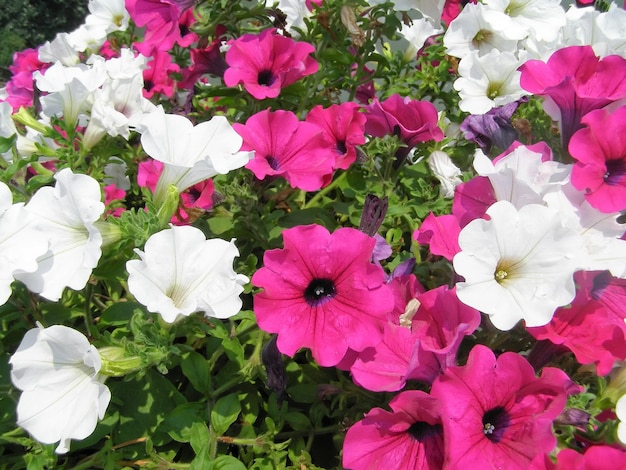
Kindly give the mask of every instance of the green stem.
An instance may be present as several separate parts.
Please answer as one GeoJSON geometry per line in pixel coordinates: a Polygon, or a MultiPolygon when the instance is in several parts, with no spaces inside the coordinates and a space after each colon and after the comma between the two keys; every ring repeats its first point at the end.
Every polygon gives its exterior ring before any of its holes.
{"type": "Polygon", "coordinates": [[[337,187],[341,183],[346,179],[347,171],[344,171],[327,186],[323,188],[316,194],[306,203],[304,205],[303,210],[311,207],[318,203],[326,194],[337,187]]]}

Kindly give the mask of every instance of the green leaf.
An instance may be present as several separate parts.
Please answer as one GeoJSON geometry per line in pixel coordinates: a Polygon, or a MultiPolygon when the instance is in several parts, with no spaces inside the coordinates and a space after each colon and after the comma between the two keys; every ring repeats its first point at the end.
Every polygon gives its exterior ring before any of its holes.
{"type": "Polygon", "coordinates": [[[210,432],[205,423],[195,422],[191,427],[190,443],[196,455],[190,466],[191,470],[200,470],[208,468],[213,468],[211,465],[209,452],[210,432]]]}
{"type": "Polygon", "coordinates": [[[135,302],[130,301],[126,302],[118,302],[110,306],[103,311],[100,317],[99,323],[102,325],[118,326],[127,324],[133,315],[135,308],[143,309],[142,305],[135,302]]]}
{"type": "Polygon", "coordinates": [[[181,361],[181,365],[184,375],[188,378],[195,389],[208,396],[210,389],[210,373],[209,366],[206,359],[199,354],[193,351],[184,354],[181,361]]]}
{"type": "Polygon", "coordinates": [[[193,434],[193,425],[197,423],[205,424],[202,416],[205,409],[205,405],[201,403],[186,403],[177,407],[169,414],[165,418],[161,426],[161,430],[165,431],[175,440],[179,442],[190,442],[193,434]]]}
{"type": "Polygon", "coordinates": [[[211,411],[210,419],[212,427],[216,434],[223,435],[236,420],[241,410],[241,406],[237,394],[231,394],[223,397],[218,400],[211,411]]]}
{"type": "Polygon", "coordinates": [[[307,416],[301,413],[297,412],[290,412],[285,414],[285,421],[290,425],[292,429],[297,430],[295,431],[308,430],[312,428],[311,423],[307,416]]]}
{"type": "Polygon", "coordinates": [[[212,470],[246,470],[246,466],[239,460],[232,456],[228,455],[221,455],[216,458],[207,469],[212,470]]]}
{"type": "Polygon", "coordinates": [[[1,137],[0,135],[0,153],[2,154],[10,150],[14,145],[17,139],[17,134],[14,134],[9,137],[1,137]]]}

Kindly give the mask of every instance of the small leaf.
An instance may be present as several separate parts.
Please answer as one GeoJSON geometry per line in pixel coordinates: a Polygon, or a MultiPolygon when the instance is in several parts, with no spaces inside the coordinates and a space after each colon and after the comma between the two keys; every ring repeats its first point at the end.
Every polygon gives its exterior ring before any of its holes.
{"type": "Polygon", "coordinates": [[[246,466],[239,460],[232,456],[228,455],[221,455],[216,458],[207,469],[214,470],[246,470],[246,466]]]}
{"type": "Polygon", "coordinates": [[[196,390],[206,395],[210,392],[210,373],[209,366],[205,358],[195,352],[191,351],[183,355],[181,362],[181,366],[184,374],[190,381],[196,390]]]}
{"type": "Polygon", "coordinates": [[[216,434],[223,435],[236,420],[241,410],[241,406],[237,395],[231,394],[232,395],[227,395],[219,399],[211,411],[210,419],[212,427],[216,434]]]}

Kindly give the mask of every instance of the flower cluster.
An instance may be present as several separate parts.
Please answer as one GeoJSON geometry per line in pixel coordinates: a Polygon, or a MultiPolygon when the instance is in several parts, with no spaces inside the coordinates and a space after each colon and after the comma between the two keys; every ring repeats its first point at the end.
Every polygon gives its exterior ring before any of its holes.
{"type": "Polygon", "coordinates": [[[0,309],[5,327],[0,332],[6,368],[3,385],[12,399],[3,401],[2,455],[30,465],[98,467],[111,465],[214,468],[460,469],[465,468],[534,469],[587,468],[600,461],[626,467],[626,225],[626,11],[612,3],[564,7],[559,0],[437,0],[293,0],[238,2],[211,0],[90,0],[85,24],[34,49],[16,52],[9,82],[0,91],[0,309]]]}

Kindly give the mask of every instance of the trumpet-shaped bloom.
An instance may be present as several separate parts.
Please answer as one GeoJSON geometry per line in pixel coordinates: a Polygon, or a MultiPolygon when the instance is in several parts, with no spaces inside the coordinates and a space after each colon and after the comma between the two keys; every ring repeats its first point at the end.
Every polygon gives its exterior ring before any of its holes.
{"type": "Polygon", "coordinates": [[[194,126],[191,121],[183,116],[164,113],[163,109],[159,109],[147,115],[140,125],[142,146],[148,155],[164,164],[164,168],[159,179],[155,193],[155,201],[158,205],[164,198],[169,185],[175,185],[180,193],[190,186],[219,174],[225,174],[248,163],[252,156],[252,152],[240,151],[243,140],[223,116],[218,116],[194,126]]]}
{"type": "Polygon", "coordinates": [[[613,112],[606,110],[595,110],[585,115],[581,122],[588,127],[578,130],[572,137],[569,146],[570,153],[576,160],[571,177],[572,185],[580,190],[584,190],[586,200],[594,207],[604,212],[616,212],[626,209],[626,106],[622,106],[613,112]]]}
{"type": "Polygon", "coordinates": [[[31,273],[17,273],[16,278],[25,283],[30,290],[37,293],[50,300],[58,301],[65,286],[75,289],[83,289],[101,256],[102,236],[95,224],[103,214],[105,207],[101,200],[101,192],[99,183],[89,175],[75,174],[68,167],[55,174],[56,186],[40,188],[26,205],[25,209],[33,218],[33,223],[40,236],[49,242],[48,251],[37,258],[38,265],[37,270],[31,273]]]}
{"type": "Polygon", "coordinates": [[[243,287],[248,281],[248,277],[236,273],[232,266],[234,259],[239,253],[234,243],[219,239],[206,239],[202,231],[192,226],[173,226],[151,236],[146,243],[143,251],[135,250],[141,259],[128,261],[126,266],[129,273],[128,284],[130,291],[140,303],[144,304],[150,311],[159,313],[166,322],[172,323],[181,317],[200,311],[207,316],[219,318],[228,318],[238,313],[243,303],[239,296],[243,291],[243,287]]]}
{"type": "Polygon", "coordinates": [[[109,389],[103,383],[105,378],[100,375],[101,361],[98,351],[89,342],[83,334],[71,328],[59,325],[44,328],[40,325],[26,333],[16,352],[10,358],[12,383],[22,391],[17,407],[18,425],[30,433],[37,441],[47,444],[59,442],[56,452],[61,454],[69,451],[70,439],[86,439],[94,430],[98,420],[103,418],[111,397],[109,389]]]}
{"type": "Polygon", "coordinates": [[[284,177],[292,187],[308,191],[315,191],[329,183],[334,169],[335,161],[334,144],[321,127],[312,123],[299,121],[296,115],[289,111],[280,110],[273,112],[265,110],[251,116],[244,125],[236,123],[233,128],[243,137],[245,149],[254,151],[254,158],[245,166],[260,179],[275,175],[284,177]]]}
{"type": "Polygon", "coordinates": [[[314,358],[321,366],[332,366],[338,364],[349,349],[360,351],[381,341],[386,315],[394,308],[394,296],[389,286],[385,282],[385,274],[382,268],[370,262],[375,243],[375,239],[353,228],[341,228],[330,234],[324,227],[316,225],[294,227],[283,232],[284,248],[266,251],[264,255],[264,266],[252,276],[252,284],[263,289],[254,297],[254,309],[260,329],[278,334],[277,346],[282,353],[292,356],[302,347],[309,347],[314,358]]]}
{"type": "Polygon", "coordinates": [[[313,44],[302,42],[297,42],[292,39],[280,35],[273,29],[267,29],[258,34],[246,34],[229,42],[230,47],[226,53],[225,59],[229,67],[224,74],[224,83],[230,87],[240,84],[256,99],[273,98],[277,97],[283,88],[303,78],[318,71],[318,63],[309,55],[315,51],[313,44]]]}
{"type": "Polygon", "coordinates": [[[0,305],[4,304],[11,294],[11,286],[16,272],[31,272],[37,269],[37,258],[48,250],[48,243],[38,232],[33,229],[33,220],[22,203],[12,204],[12,196],[9,188],[5,183],[0,183],[0,305]]]}
{"type": "Polygon", "coordinates": [[[335,143],[335,168],[346,169],[356,160],[357,156],[356,146],[365,144],[365,139],[364,130],[366,119],[365,115],[360,112],[360,107],[357,103],[351,102],[331,105],[330,107],[324,108],[320,105],[313,108],[306,117],[306,121],[317,125],[324,130],[330,140],[335,143]]]}
{"type": "Polygon", "coordinates": [[[474,114],[483,114],[495,107],[504,105],[520,99],[525,93],[520,84],[520,73],[517,69],[525,60],[526,56],[525,51],[519,51],[519,57],[511,52],[502,52],[495,49],[481,56],[477,51],[470,52],[460,61],[458,71],[460,76],[453,84],[454,88],[458,91],[461,98],[459,104],[460,110],[474,114]]]}
{"type": "Polygon", "coordinates": [[[523,89],[536,95],[544,96],[544,108],[549,115],[560,124],[563,145],[566,149],[571,137],[581,126],[581,120],[583,116],[593,110],[601,108],[612,102],[626,97],[626,81],[614,78],[626,74],[626,59],[619,56],[610,56],[599,59],[595,54],[591,46],[570,46],[555,51],[545,63],[539,60],[529,60],[520,67],[521,75],[520,82],[523,89]]]}
{"type": "Polygon", "coordinates": [[[583,250],[581,237],[574,230],[562,227],[558,211],[539,204],[528,204],[518,210],[509,201],[497,201],[486,211],[491,220],[478,219],[471,222],[461,230],[459,237],[460,252],[454,256],[453,262],[456,273],[464,277],[465,281],[457,283],[457,295],[461,301],[489,315],[493,324],[501,330],[511,329],[519,320],[524,319],[527,326],[539,326],[547,324],[551,319],[556,308],[570,302],[575,297],[574,273],[578,268],[577,254],[583,250]]]}
{"type": "Polygon", "coordinates": [[[350,469],[378,469],[382,468],[412,470],[437,470],[442,468],[444,457],[444,448],[439,401],[421,391],[411,390],[400,393],[389,402],[391,412],[378,408],[371,409],[361,421],[354,424],[347,432],[343,447],[343,467],[350,469]]]}
{"type": "Polygon", "coordinates": [[[461,59],[472,51],[478,51],[480,56],[492,50],[516,52],[518,44],[518,40],[522,39],[527,35],[524,31],[505,29],[502,20],[505,14],[497,15],[484,4],[477,4],[467,4],[450,24],[443,38],[444,45],[448,54],[461,59]],[[489,11],[490,15],[485,14],[489,11]]]}
{"type": "Polygon", "coordinates": [[[471,468],[526,469],[533,458],[538,454],[550,452],[556,446],[556,439],[552,432],[552,421],[563,411],[568,393],[573,392],[572,382],[562,370],[544,367],[541,378],[537,378],[531,365],[519,354],[508,352],[501,354],[497,359],[490,349],[482,345],[476,345],[470,352],[466,365],[449,367],[432,385],[431,395],[440,402],[446,454],[445,468],[452,470],[471,468]]]}

